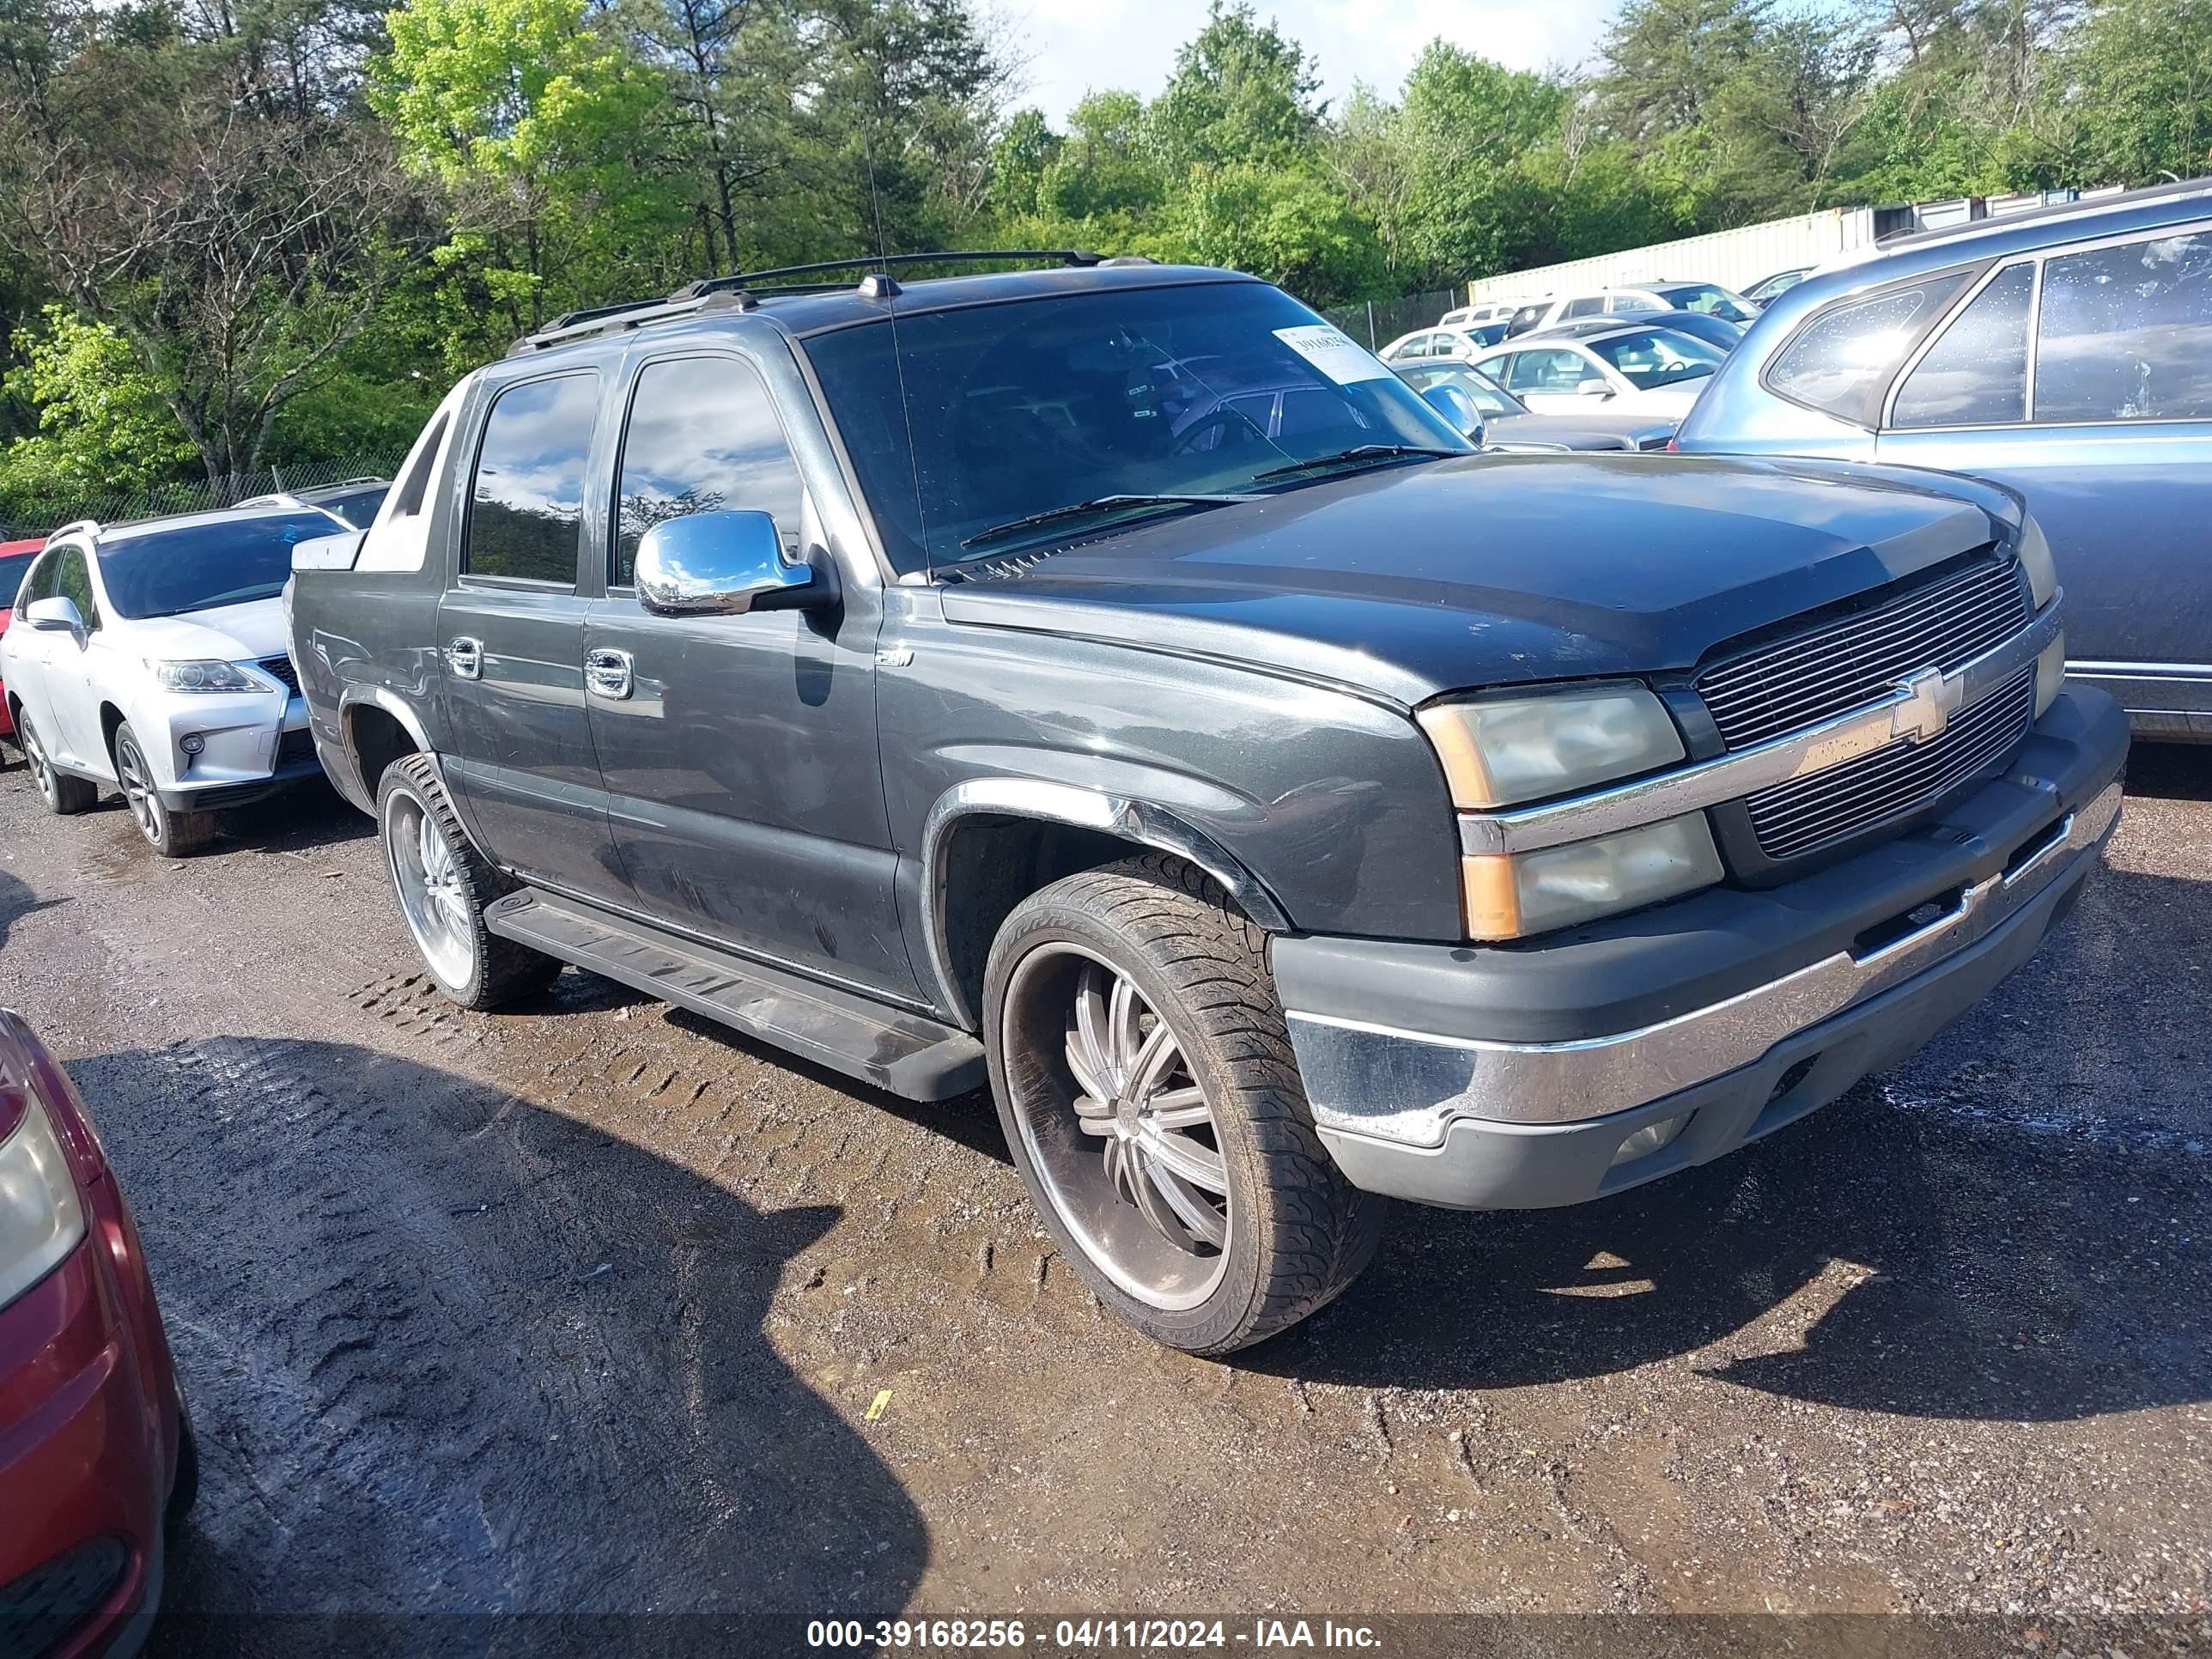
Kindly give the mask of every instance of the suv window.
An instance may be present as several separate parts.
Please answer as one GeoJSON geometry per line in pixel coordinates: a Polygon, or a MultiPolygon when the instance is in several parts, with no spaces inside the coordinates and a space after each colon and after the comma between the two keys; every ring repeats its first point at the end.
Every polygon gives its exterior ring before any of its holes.
{"type": "Polygon", "coordinates": [[[87,557],[81,549],[70,547],[61,550],[54,568],[52,592],[72,600],[88,630],[97,629],[100,625],[99,610],[94,599],[87,557]]]}
{"type": "Polygon", "coordinates": [[[660,522],[708,512],[744,509],[767,512],[775,519],[787,553],[796,557],[802,526],[804,486],[768,389],[755,368],[740,359],[716,355],[654,362],[641,369],[633,392],[620,465],[616,538],[609,581],[617,586],[633,582],[637,546],[647,531],[660,522]]]}
{"type": "Polygon", "coordinates": [[[2033,265],[2024,262],[2004,269],[1954,320],[1906,378],[1896,398],[1890,422],[1894,428],[2015,422],[2024,419],[2030,310],[2033,285],[2033,265]]]}
{"type": "Polygon", "coordinates": [[[2212,232],[2198,230],[2046,261],[2037,357],[2034,420],[2042,422],[2212,418],[2212,232]]]}
{"type": "Polygon", "coordinates": [[[584,481],[599,400],[599,376],[594,371],[514,385],[500,393],[490,409],[478,452],[465,534],[461,568],[465,574],[574,586],[584,481]]]}
{"type": "Polygon", "coordinates": [[[1765,383],[1775,393],[1870,428],[1878,422],[1880,395],[1932,317],[1954,296],[1971,274],[1960,270],[1827,309],[1803,326],[1766,371],[1765,383]]]}

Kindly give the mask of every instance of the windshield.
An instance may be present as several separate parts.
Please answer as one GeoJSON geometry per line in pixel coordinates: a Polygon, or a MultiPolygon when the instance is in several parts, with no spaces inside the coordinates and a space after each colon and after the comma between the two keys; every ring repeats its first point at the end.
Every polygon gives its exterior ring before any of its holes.
{"type": "Polygon", "coordinates": [[[1713,284],[1691,284],[1660,289],[1655,292],[1672,308],[1691,311],[1719,317],[1727,321],[1742,323],[1750,321],[1753,313],[1732,298],[1727,291],[1713,284]]]}
{"type": "Polygon", "coordinates": [[[1429,367],[1417,367],[1408,370],[1406,377],[1422,391],[1437,384],[1449,384],[1462,390],[1484,417],[1516,416],[1528,413],[1527,409],[1482,372],[1462,364],[1439,364],[1429,367]]]}
{"type": "Polygon", "coordinates": [[[1647,329],[1590,341],[1588,347],[1639,389],[1650,389],[1711,375],[1723,360],[1723,354],[1708,343],[1670,329],[1647,329]]]}
{"type": "Polygon", "coordinates": [[[316,506],[337,515],[355,529],[368,529],[370,526],[392,485],[385,483],[325,497],[315,502],[316,506]]]}
{"type": "MultiPolygon", "coordinates": [[[[906,315],[819,337],[805,343],[895,566],[907,572],[1097,532],[1073,515],[1005,534],[1017,522],[1081,503],[1115,501],[1107,512],[1202,511],[1203,502],[1131,502],[1127,498],[1243,494],[1271,470],[1362,448],[1346,465],[1393,465],[1407,459],[1369,447],[1407,446],[1465,453],[1468,443],[1380,361],[1279,290],[1258,283],[1207,283],[1066,295],[906,315]]],[[[1258,484],[1266,490],[1298,488],[1332,475],[1327,467],[1258,484]]]]}
{"type": "Polygon", "coordinates": [[[38,556],[39,549],[21,553],[0,555],[0,610],[10,609],[29,567],[38,556]]]}
{"type": "Polygon", "coordinates": [[[103,545],[98,559],[108,603],[116,614],[131,620],[158,617],[272,598],[280,593],[291,573],[291,550],[296,543],[340,533],[325,513],[307,513],[154,530],[103,545]]]}

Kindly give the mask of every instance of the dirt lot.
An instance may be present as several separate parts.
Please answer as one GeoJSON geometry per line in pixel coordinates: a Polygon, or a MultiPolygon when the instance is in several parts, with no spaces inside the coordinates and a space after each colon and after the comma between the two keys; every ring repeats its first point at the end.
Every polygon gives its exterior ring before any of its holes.
{"type": "Polygon", "coordinates": [[[1583,1211],[1516,1217],[1401,1212],[1376,1269],[1342,1303],[1285,1339],[1222,1365],[1154,1349],[1105,1317],[1036,1230],[985,1098],[925,1109],[863,1091],[573,971],[538,1008],[493,1018],[454,1010],[418,978],[365,821],[320,793],[237,825],[210,855],[169,864],[148,855],[117,805],[75,821],[46,817],[18,766],[0,777],[0,994],[39,1026],[83,1086],[143,1227],[206,1452],[204,1494],[169,1582],[168,1647],[196,1646],[191,1614],[228,1611],[1178,1612],[1391,1610],[2205,1612],[2212,1571],[2212,750],[2142,757],[2108,872],[2034,966],[1900,1073],[1723,1164],[1583,1211]]]}

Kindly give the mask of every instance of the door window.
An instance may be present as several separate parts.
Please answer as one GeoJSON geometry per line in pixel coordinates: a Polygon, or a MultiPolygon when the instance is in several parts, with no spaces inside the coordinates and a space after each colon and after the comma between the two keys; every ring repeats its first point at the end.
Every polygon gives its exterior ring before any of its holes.
{"type": "Polygon", "coordinates": [[[599,376],[587,373],[526,382],[501,392],[489,411],[479,450],[465,534],[462,568],[467,574],[574,586],[586,471],[599,404],[599,376]]]}
{"type": "Polygon", "coordinates": [[[1573,319],[1604,313],[1607,302],[1603,296],[1586,296],[1575,299],[1567,305],[1563,314],[1565,318],[1573,319]]]}
{"type": "Polygon", "coordinates": [[[621,462],[616,542],[610,582],[619,586],[633,582],[637,545],[648,528],[666,520],[720,510],[762,510],[774,517],[787,555],[798,556],[805,488],[767,387],[751,365],[727,356],[703,356],[653,362],[641,370],[634,392],[621,462]]]}
{"type": "Polygon", "coordinates": [[[1971,274],[1960,270],[1821,312],[1800,331],[1766,373],[1766,386],[1778,394],[1870,428],[1877,423],[1881,393],[1934,315],[1955,295],[1971,274]]]}
{"type": "Polygon", "coordinates": [[[1575,352],[1563,349],[1525,350],[1511,359],[1511,369],[1505,383],[1509,390],[1525,394],[1570,393],[1586,380],[1604,380],[1601,369],[1575,352]]]}
{"type": "Polygon", "coordinates": [[[1895,398],[1890,425],[1900,428],[2017,422],[2024,418],[2030,313],[2034,267],[2023,262],[2002,270],[1949,325],[1908,375],[1895,398]]]}
{"type": "Polygon", "coordinates": [[[2212,418],[2212,230],[2202,230],[2047,260],[2038,343],[2033,417],[2039,423],[2212,418]]]}
{"type": "Polygon", "coordinates": [[[15,597],[16,609],[24,609],[35,600],[51,596],[55,592],[54,582],[61,556],[59,551],[39,560],[23,580],[20,591],[15,597]]]}
{"type": "Polygon", "coordinates": [[[55,565],[53,592],[73,601],[88,632],[99,629],[100,617],[85,554],[76,547],[62,549],[55,565]]]}

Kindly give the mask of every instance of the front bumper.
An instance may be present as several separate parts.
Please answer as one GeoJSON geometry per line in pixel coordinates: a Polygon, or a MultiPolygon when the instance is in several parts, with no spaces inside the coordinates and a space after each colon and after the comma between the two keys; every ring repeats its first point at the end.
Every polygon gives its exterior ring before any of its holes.
{"type": "Polygon", "coordinates": [[[1311,939],[1278,940],[1273,964],[1319,1134],[1349,1180],[1367,1189],[1456,1208],[1549,1207],[1590,1200],[1719,1156],[1797,1118],[1921,1046],[2028,958],[2074,901],[2118,819],[2128,726],[2118,706],[2094,691],[2063,695],[2031,733],[2005,775],[1988,782],[1930,824],[1812,877],[1760,893],[1720,889],[1534,945],[1504,949],[1311,939]],[[1623,1144],[1651,1125],[1668,1125],[1674,1138],[1638,1155],[1623,1144]]]}
{"type": "Polygon", "coordinates": [[[296,696],[281,702],[274,693],[172,700],[162,708],[160,739],[167,744],[166,763],[171,779],[155,791],[168,811],[186,812],[230,809],[251,805],[320,773],[305,702],[296,696]],[[181,741],[189,734],[204,744],[198,756],[185,754],[181,741]]]}

